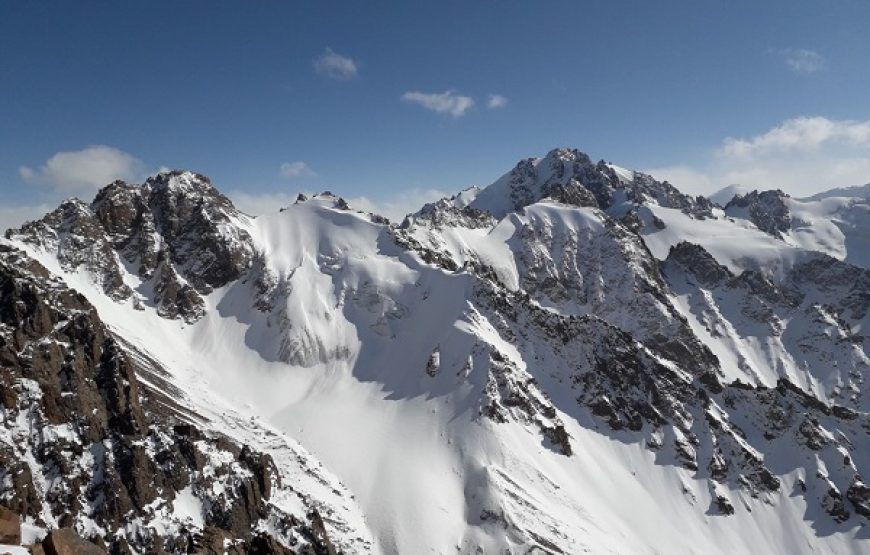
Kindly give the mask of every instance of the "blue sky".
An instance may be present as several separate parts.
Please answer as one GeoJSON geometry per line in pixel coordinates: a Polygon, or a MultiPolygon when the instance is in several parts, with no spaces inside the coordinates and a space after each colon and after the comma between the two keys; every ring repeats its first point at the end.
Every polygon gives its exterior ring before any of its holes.
{"type": "Polygon", "coordinates": [[[493,181],[521,158],[541,155],[555,146],[572,146],[627,167],[650,170],[690,192],[708,192],[736,180],[757,187],[781,187],[796,194],[870,181],[870,34],[870,3],[863,0],[803,1],[582,2],[576,1],[302,2],[7,2],[0,3],[0,206],[13,221],[71,194],[90,199],[98,183],[112,175],[137,180],[162,167],[195,169],[212,177],[215,184],[252,211],[306,191],[327,189],[394,213],[435,195],[493,181]]]}

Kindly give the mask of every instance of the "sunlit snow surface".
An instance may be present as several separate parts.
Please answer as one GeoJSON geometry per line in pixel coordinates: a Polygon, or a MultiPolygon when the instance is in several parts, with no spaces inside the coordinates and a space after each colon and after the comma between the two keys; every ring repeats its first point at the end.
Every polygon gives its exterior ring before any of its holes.
{"type": "MultiPolygon", "coordinates": [[[[734,491],[736,515],[708,515],[712,491],[690,471],[661,461],[641,444],[615,441],[604,427],[562,416],[576,452],[568,458],[542,445],[540,438],[518,423],[497,424],[478,416],[478,400],[486,375],[475,368],[474,345],[494,345],[523,369],[535,359],[504,339],[469,303],[472,276],[462,271],[450,272],[431,266],[396,246],[385,227],[364,214],[335,209],[332,202],[315,198],[277,213],[244,221],[270,272],[286,291],[266,313],[253,309],[256,293],[253,281],[238,281],[207,296],[207,315],[192,326],[158,317],[152,308],[137,312],[131,302],[116,304],[98,290],[87,275],[64,273],[52,257],[29,248],[29,252],[87,296],[116,334],[171,373],[172,381],[186,393],[181,401],[208,420],[205,424],[272,454],[286,482],[324,507],[328,529],[347,552],[402,553],[499,553],[509,549],[524,553],[530,538],[552,543],[564,553],[868,553],[867,531],[830,524],[793,491],[798,475],[785,475],[780,491],[755,498],[734,491]],[[438,374],[427,375],[427,363],[437,349],[438,374]],[[482,518],[483,511],[495,509],[495,520],[482,518]]],[[[792,246],[727,217],[699,222],[675,210],[653,207],[643,217],[659,216],[668,227],[643,236],[653,255],[663,260],[673,243],[690,236],[734,271],[757,266],[779,273],[802,255],[797,238],[792,246]]],[[[537,221],[556,222],[571,233],[601,225],[593,210],[568,209],[543,202],[518,213],[507,214],[493,229],[447,228],[437,238],[459,263],[472,255],[492,266],[506,285],[516,287],[523,273],[511,247],[518,230],[537,221]]],[[[189,496],[179,495],[176,510],[196,521],[199,509],[189,496]]],[[[276,501],[297,512],[303,507],[297,498],[276,501]]],[[[125,276],[130,285],[145,288],[133,275],[125,276]]],[[[558,396],[558,382],[543,384],[558,396]]]]}

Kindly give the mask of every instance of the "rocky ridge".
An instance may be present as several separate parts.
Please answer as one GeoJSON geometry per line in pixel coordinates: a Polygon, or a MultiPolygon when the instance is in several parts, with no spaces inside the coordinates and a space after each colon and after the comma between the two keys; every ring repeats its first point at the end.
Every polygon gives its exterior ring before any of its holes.
{"type": "Polygon", "coordinates": [[[96,539],[114,554],[148,551],[189,552],[216,534],[232,544],[237,553],[334,553],[316,509],[308,514],[290,515],[268,502],[274,491],[293,487],[282,483],[270,457],[217,435],[205,433],[183,415],[151,400],[151,393],[140,385],[135,364],[108,330],[87,300],[52,276],[44,267],[13,248],[0,244],[0,388],[2,392],[0,436],[0,502],[39,528],[74,527],[84,536],[96,539]],[[257,546],[274,545],[272,550],[258,550],[257,546]]]}
{"type": "Polygon", "coordinates": [[[246,218],[204,176],[190,172],[162,172],[139,186],[117,181],[102,189],[90,205],[76,199],[66,201],[57,209],[42,219],[7,232],[7,237],[41,249],[55,251],[61,268],[67,271],[82,269],[88,272],[108,296],[119,301],[133,297],[137,303],[154,305],[164,317],[182,319],[190,323],[203,317],[203,295],[240,278],[253,262],[254,252],[249,234],[240,223],[246,218]],[[121,276],[128,273],[148,284],[149,295],[135,292],[121,276]]]}
{"type": "Polygon", "coordinates": [[[751,222],[755,224],[757,228],[778,238],[782,237],[784,233],[791,228],[791,220],[788,207],[783,200],[788,197],[780,190],[755,191],[742,195],[736,195],[724,208],[727,215],[741,215],[745,212],[751,222]]]}

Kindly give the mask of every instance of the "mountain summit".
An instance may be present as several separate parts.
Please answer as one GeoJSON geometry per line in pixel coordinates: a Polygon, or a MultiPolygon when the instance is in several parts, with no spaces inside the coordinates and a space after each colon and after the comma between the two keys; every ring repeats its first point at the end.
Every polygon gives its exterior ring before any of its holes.
{"type": "Polygon", "coordinates": [[[550,198],[578,206],[594,206],[605,210],[622,207],[625,203],[642,203],[647,200],[652,200],[663,206],[680,209],[701,216],[710,215],[711,203],[704,197],[693,198],[683,194],[667,182],[660,182],[648,175],[632,171],[601,161],[595,163],[584,153],[575,149],[554,149],[542,158],[529,158],[518,163],[514,169],[483,190],[471,204],[472,207],[486,210],[496,216],[500,217],[546,198],[550,198]]]}
{"type": "Polygon", "coordinates": [[[798,201],[778,192],[745,193],[720,206],[643,174],[593,160],[578,150],[562,149],[521,161],[492,185],[429,204],[396,225],[325,192],[254,219],[242,213],[202,175],[183,171],[165,172],[138,186],[115,181],[90,203],[70,199],[44,218],[8,232],[0,247],[0,503],[20,515],[33,538],[65,526],[115,552],[339,553],[597,553],[664,552],[734,553],[863,552],[870,509],[870,407],[867,388],[870,270],[857,249],[868,240],[861,197],[798,201]]]}

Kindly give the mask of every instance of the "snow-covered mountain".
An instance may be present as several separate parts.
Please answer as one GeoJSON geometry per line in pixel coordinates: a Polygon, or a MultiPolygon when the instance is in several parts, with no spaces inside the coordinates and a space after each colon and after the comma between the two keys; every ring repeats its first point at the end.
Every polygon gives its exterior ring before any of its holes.
{"type": "Polygon", "coordinates": [[[28,531],[72,525],[82,536],[102,538],[113,550],[184,552],[220,540],[227,552],[382,553],[728,553],[869,552],[870,413],[867,388],[870,273],[860,246],[868,241],[866,203],[841,197],[795,200],[777,192],[739,195],[722,207],[641,174],[562,148],[519,164],[493,184],[427,205],[397,226],[327,193],[299,200],[275,213],[253,218],[238,211],[203,175],[180,171],[163,173],[141,185],[110,183],[91,203],[69,200],[43,219],[9,232],[0,249],[0,382],[3,394],[0,405],[0,502],[24,515],[28,531]]]}
{"type": "Polygon", "coordinates": [[[790,244],[812,250],[823,252],[838,259],[867,268],[870,264],[870,186],[830,190],[804,199],[795,199],[780,191],[751,191],[735,195],[723,205],[727,216],[749,222],[758,228],[790,244]]]}

